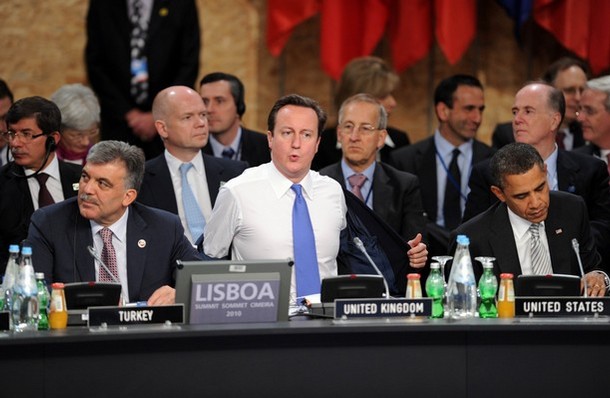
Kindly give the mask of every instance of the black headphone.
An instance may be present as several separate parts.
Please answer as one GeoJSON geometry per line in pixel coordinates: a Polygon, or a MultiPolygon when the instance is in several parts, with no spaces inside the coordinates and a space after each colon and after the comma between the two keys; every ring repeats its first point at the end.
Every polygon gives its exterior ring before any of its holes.
{"type": "Polygon", "coordinates": [[[55,151],[57,147],[57,145],[55,141],[53,136],[49,134],[46,139],[45,146],[47,154],[50,154],[50,152],[55,151]]]}

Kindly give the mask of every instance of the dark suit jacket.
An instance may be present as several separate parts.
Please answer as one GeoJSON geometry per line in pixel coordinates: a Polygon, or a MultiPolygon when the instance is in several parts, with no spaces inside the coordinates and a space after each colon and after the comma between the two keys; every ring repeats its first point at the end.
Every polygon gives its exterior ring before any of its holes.
{"type": "MultiPolygon", "coordinates": [[[[438,198],[437,185],[436,156],[436,148],[434,142],[434,135],[414,144],[408,147],[397,150],[391,155],[393,165],[398,169],[414,174],[419,178],[421,185],[421,191],[424,208],[430,221],[435,223],[437,218],[437,202],[438,198]]],[[[493,152],[491,148],[479,141],[474,140],[473,147],[473,154],[472,165],[492,156],[493,152]]]]}
{"type": "MultiPolygon", "coordinates": [[[[321,139],[317,152],[312,162],[312,170],[319,170],[325,167],[340,161],[342,157],[342,153],[341,149],[337,149],[337,134],[336,127],[326,129],[322,132],[321,139]]],[[[392,127],[387,127],[387,133],[395,144],[394,148],[384,145],[379,152],[380,154],[380,160],[385,163],[390,163],[390,153],[396,149],[409,145],[410,141],[406,132],[392,127]]]]}
{"type": "MultiPolygon", "coordinates": [[[[246,129],[242,127],[242,131],[240,147],[241,156],[239,160],[247,162],[249,167],[254,167],[262,164],[267,163],[271,160],[269,147],[267,137],[266,135],[255,131],[246,129]]],[[[203,153],[214,156],[211,144],[209,143],[203,148],[203,153]]]]}
{"type": "MultiPolygon", "coordinates": [[[[400,171],[381,162],[376,165],[372,184],[373,192],[373,209],[378,216],[388,224],[406,240],[412,239],[420,232],[424,234],[426,221],[423,212],[418,178],[412,174],[400,171]]],[[[340,162],[321,169],[320,174],[327,175],[339,182],[345,188],[345,180],[340,162]]]]}
{"type": "MultiPolygon", "coordinates": [[[[145,172],[143,182],[137,198],[138,201],[146,205],[168,211],[174,214],[178,214],[178,210],[175,193],[167,163],[163,154],[146,162],[145,172]]],[[[203,154],[203,158],[205,169],[208,188],[210,195],[209,199],[213,208],[222,182],[226,182],[232,178],[241,174],[247,166],[245,162],[234,161],[226,159],[216,158],[209,155],[203,154]]]]}
{"type": "MultiPolygon", "coordinates": [[[[510,143],[515,142],[513,133],[512,122],[508,122],[497,124],[493,132],[492,137],[492,146],[496,149],[498,149],[505,145],[510,143]]],[[[577,148],[582,146],[586,143],[584,139],[581,125],[577,121],[570,124],[569,128],[574,137],[573,148],[577,148]]]]}
{"type": "Polygon", "coordinates": [[[586,155],[591,155],[599,157],[601,156],[600,148],[596,145],[592,143],[587,143],[587,144],[574,149],[573,152],[574,152],[586,155]]]}
{"type": "MultiPolygon", "coordinates": [[[[18,244],[27,237],[29,222],[34,209],[27,180],[23,178],[24,174],[23,168],[11,162],[0,169],[0,274],[4,274],[6,263],[8,259],[8,248],[10,244],[18,244]]],[[[82,166],[59,161],[59,170],[64,198],[69,198],[75,196],[77,192],[72,185],[79,182],[82,166]]]]}
{"type": "MultiPolygon", "coordinates": [[[[164,285],[174,286],[174,273],[176,260],[197,260],[201,258],[186,238],[178,216],[134,202],[130,207],[127,225],[127,267],[129,298],[130,302],[147,300],[155,290],[164,285]]],[[[76,198],[37,210],[32,217],[28,238],[32,245],[34,266],[37,272],[44,272],[48,282],[74,282],[95,281],[95,271],[94,260],[87,250],[87,246],[93,245],[90,221],[80,215],[76,198]]]]}
{"type": "MultiPolygon", "coordinates": [[[[548,215],[545,221],[545,229],[548,241],[553,272],[563,274],[570,274],[580,276],[580,270],[576,256],[572,248],[571,240],[576,237],[580,246],[580,252],[585,272],[600,268],[600,257],[596,249],[590,233],[590,228],[585,203],[580,197],[562,192],[552,191],[550,195],[550,199],[548,215]]],[[[522,274],[517,250],[506,204],[499,201],[483,213],[459,226],[452,234],[450,253],[454,252],[456,247],[455,236],[462,233],[470,238],[470,251],[473,261],[476,256],[495,256],[494,271],[497,276],[501,273],[512,273],[516,276],[522,274]]],[[[478,279],[482,272],[482,267],[478,263],[473,265],[478,279]]]]}
{"type": "Polygon", "coordinates": [[[85,59],[89,80],[100,101],[102,135],[103,139],[113,139],[126,141],[144,147],[148,158],[163,151],[163,146],[158,138],[152,143],[144,143],[137,138],[127,124],[124,117],[130,109],[137,108],[143,111],[150,111],[154,97],[161,90],[173,85],[194,86],[199,70],[200,32],[196,4],[195,0],[154,0],[150,18],[145,52],[147,57],[149,76],[149,97],[143,105],[137,105],[130,95],[131,70],[130,43],[131,26],[128,19],[127,0],[91,0],[87,16],[87,42],[85,52],[85,59]]]}

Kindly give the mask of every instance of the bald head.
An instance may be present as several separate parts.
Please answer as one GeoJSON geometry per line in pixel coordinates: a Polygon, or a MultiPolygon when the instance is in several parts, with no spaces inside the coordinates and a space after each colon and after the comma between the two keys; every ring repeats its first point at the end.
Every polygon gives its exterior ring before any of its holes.
{"type": "Polygon", "coordinates": [[[176,105],[182,101],[194,96],[201,98],[197,92],[186,86],[171,86],[159,92],[155,98],[153,103],[152,110],[154,120],[166,120],[173,110],[176,105]]]}
{"type": "Polygon", "coordinates": [[[154,100],[152,111],[157,131],[164,142],[166,149],[177,158],[184,161],[190,161],[208,141],[208,125],[206,113],[206,107],[200,95],[195,91],[185,86],[172,86],[158,93],[154,100]]]}

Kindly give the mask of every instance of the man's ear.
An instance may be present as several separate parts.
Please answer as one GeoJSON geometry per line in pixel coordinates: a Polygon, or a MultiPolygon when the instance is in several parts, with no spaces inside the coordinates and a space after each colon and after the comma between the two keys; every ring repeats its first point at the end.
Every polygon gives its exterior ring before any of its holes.
{"type": "Polygon", "coordinates": [[[492,185],[491,188],[491,190],[494,194],[500,201],[505,202],[506,200],[506,198],[502,190],[498,187],[494,185],[492,185]]]}

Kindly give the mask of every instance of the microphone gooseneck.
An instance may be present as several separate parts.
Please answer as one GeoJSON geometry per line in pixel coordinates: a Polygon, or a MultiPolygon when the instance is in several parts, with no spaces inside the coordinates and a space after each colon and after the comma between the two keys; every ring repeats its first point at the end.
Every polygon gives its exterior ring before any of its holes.
{"type": "Polygon", "coordinates": [[[582,278],[585,285],[584,290],[584,297],[588,297],[587,287],[585,279],[585,275],[579,250],[579,244],[577,239],[573,238],[571,242],[572,243],[572,247],[576,255],[581,275],[582,278]]]}
{"type": "Polygon", "coordinates": [[[99,255],[96,251],[93,246],[87,246],[88,251],[90,254],[103,268],[111,277],[114,283],[116,283],[120,284],[120,281],[116,278],[103,261],[99,255]]]}
{"type": "Polygon", "coordinates": [[[368,253],[363,243],[359,237],[353,237],[353,241],[356,246],[365,256],[374,269],[378,275],[382,277],[385,289],[385,293],[386,299],[390,299],[389,288],[386,279],[368,253]]]}

